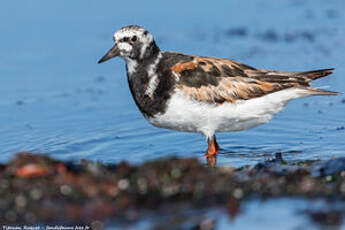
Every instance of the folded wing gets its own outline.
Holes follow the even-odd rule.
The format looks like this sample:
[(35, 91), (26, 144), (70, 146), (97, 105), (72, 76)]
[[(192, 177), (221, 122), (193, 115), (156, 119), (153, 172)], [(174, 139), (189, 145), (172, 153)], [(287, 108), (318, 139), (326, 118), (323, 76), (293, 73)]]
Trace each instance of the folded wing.
[(177, 88), (183, 92), (188, 97), (199, 101), (211, 103), (220, 103), (227, 102), (234, 103), (238, 100), (247, 100), (258, 97), (281, 90), (293, 87), (297, 87), (304, 88), (312, 94), (332, 95), (338, 93), (317, 89), (313, 89), (309, 88), (311, 81), (331, 74), (333, 69), (328, 69), (303, 72), (286, 72), (263, 70), (254, 68), (228, 59), (201, 57), (194, 57), (191, 61), (183, 62), (179, 62), (170, 68), (178, 80), (177, 84)]

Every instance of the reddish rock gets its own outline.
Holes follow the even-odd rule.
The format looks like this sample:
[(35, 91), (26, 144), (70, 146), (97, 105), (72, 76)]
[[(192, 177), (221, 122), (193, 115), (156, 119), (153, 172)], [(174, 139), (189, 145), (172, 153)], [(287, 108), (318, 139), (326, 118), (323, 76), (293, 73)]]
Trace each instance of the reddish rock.
[(43, 177), (49, 175), (50, 173), (49, 169), (47, 167), (35, 164), (28, 164), (16, 169), (15, 175), (18, 177), (25, 178), (32, 178)]

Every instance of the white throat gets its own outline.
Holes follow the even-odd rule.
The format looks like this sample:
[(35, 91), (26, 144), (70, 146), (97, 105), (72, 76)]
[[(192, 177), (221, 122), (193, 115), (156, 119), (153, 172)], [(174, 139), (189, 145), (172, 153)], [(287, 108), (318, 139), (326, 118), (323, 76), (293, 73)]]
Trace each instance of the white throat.
[(130, 76), (135, 72), (138, 65), (138, 62), (136, 60), (128, 58), (126, 58), (125, 61), (126, 61), (128, 74)]

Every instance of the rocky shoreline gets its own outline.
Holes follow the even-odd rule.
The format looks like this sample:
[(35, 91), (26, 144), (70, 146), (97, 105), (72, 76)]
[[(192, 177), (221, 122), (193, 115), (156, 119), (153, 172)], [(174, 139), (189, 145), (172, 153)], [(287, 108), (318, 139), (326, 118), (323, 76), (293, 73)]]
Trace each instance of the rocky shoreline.
[[(0, 165), (0, 223), (28, 224), (41, 223), (87, 223), (96, 219), (102, 221), (111, 219), (126, 220), (135, 220), (147, 212), (154, 212), (158, 210), (175, 210), (190, 208), (224, 207), (231, 218), (235, 218), (241, 208), (241, 203), (249, 199), (263, 199), (283, 197), (309, 198), (307, 199), (322, 198), (330, 200), (345, 200), (345, 158), (332, 159), (328, 161), (313, 161), (285, 162), (278, 152), (275, 158), (255, 165), (238, 168), (223, 167), (209, 168), (194, 158), (169, 158), (156, 160), (137, 166), (124, 162), (114, 165), (83, 160), (79, 163), (65, 162), (53, 159), (47, 156), (28, 153), (20, 153), (6, 165)], [(323, 224), (339, 225), (343, 222), (345, 210), (311, 212), (308, 213), (313, 221)]]

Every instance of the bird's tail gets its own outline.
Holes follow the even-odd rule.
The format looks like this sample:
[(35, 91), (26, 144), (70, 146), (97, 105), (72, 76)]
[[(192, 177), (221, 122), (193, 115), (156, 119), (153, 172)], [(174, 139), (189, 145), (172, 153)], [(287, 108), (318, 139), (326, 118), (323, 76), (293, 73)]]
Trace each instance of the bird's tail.
[[(297, 75), (298, 76), (305, 78), (307, 81), (311, 81), (330, 75), (334, 69), (335, 68), (330, 68), (326, 69), (314, 70), (310, 71), (298, 72)], [(339, 92), (324, 90), (325, 89), (310, 88), (306, 88), (308, 94), (313, 95), (337, 95), (341, 94)]]
[(297, 76), (298, 76), (311, 80), (316, 80), (316, 79), (324, 77), (330, 75), (334, 69), (335, 68), (330, 68), (328, 69), (324, 69), (308, 71), (301, 72), (297, 72)]

